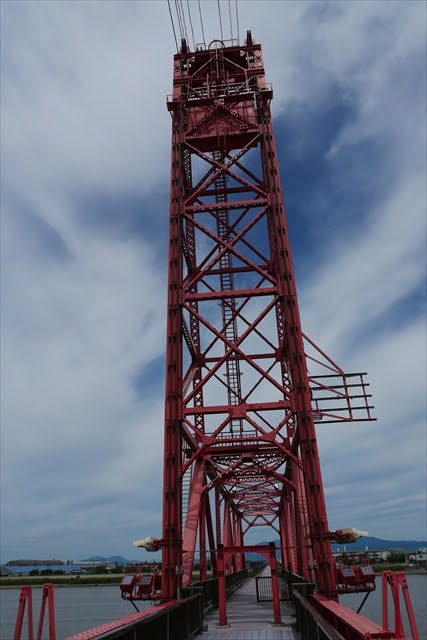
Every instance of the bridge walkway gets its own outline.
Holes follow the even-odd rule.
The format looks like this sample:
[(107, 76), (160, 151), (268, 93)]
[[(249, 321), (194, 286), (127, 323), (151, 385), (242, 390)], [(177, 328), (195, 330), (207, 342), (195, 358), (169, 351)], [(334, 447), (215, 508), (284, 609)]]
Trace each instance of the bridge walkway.
[[(228, 627), (218, 627), (218, 610), (213, 610), (205, 616), (204, 621), (208, 626), (208, 630), (197, 637), (201, 640), (301, 640), (301, 635), (295, 628), (295, 609), (292, 602), (281, 602), (281, 608), (282, 626), (274, 626), (273, 621), (273, 602), (257, 602), (255, 578), (251, 578), (227, 599), (227, 615)], [(266, 566), (261, 575), (266, 576), (270, 575), (270, 567)]]

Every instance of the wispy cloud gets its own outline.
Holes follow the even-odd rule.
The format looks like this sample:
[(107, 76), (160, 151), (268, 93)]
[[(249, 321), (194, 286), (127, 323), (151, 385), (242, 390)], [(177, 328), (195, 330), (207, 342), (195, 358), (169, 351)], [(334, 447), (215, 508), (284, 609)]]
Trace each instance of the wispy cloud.
[[(163, 353), (165, 341), (166, 270), (170, 119), (165, 107), (165, 95), (170, 92), (173, 44), (164, 3), (147, 2), (2, 2), (2, 408), (3, 540), (5, 556), (29, 555), (83, 556), (91, 552), (129, 554), (131, 538), (160, 532), (162, 455)], [(369, 370), (379, 423), (318, 428), (331, 525), (368, 527), (372, 535), (405, 538), (424, 537), (425, 411), (425, 3), (240, 2), (241, 21), (263, 45), (269, 80), (275, 84), (274, 115), (305, 330), (346, 369)], [(213, 2), (202, 2), (206, 29), (216, 37), (218, 28)]]

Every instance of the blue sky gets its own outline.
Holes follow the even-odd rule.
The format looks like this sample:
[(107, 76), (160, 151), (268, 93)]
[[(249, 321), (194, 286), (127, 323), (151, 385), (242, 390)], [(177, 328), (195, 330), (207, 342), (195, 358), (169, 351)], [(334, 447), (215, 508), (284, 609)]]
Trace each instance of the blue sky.
[[(2, 561), (17, 557), (79, 559), (95, 553), (137, 557), (130, 544), (133, 539), (161, 533), (162, 418), (170, 127), (164, 96), (171, 91), (173, 43), (166, 2), (23, 2), (2, 2), (1, 204), (2, 208), (2, 460)], [(369, 371), (378, 422), (319, 426), (318, 437), (331, 528), (357, 526), (375, 536), (393, 539), (426, 539), (425, 314), (426, 216), (425, 3), (421, 2), (239, 2), (241, 35), (248, 27), (263, 46), (267, 74), (274, 87), (273, 114), (304, 330), (346, 370)], [(219, 36), (214, 2), (202, 2), (208, 40)], [(256, 531), (250, 542), (267, 537)]]

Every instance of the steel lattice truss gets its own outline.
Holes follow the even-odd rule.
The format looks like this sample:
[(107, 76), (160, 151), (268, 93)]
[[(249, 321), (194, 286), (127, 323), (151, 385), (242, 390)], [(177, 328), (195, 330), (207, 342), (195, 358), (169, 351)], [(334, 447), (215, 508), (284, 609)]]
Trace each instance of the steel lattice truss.
[[(189, 584), (197, 545), (200, 551), (201, 579), (205, 578), (207, 546), (215, 572), (217, 544), (243, 546), (243, 535), (252, 527), (270, 525), (280, 537), (283, 563), (295, 572), (316, 580), (322, 593), (333, 594), (336, 588), (314, 423), (372, 419), (364, 374), (346, 374), (302, 333), (270, 109), (272, 87), (266, 83), (260, 45), (253, 43), (249, 32), (245, 45), (188, 52), (186, 43), (174, 58), (174, 90), (167, 103), (172, 117), (171, 197), (170, 216), (163, 536), (163, 599), (175, 598), (179, 586)], [(244, 555), (238, 552), (229, 559), (229, 570), (244, 567)]]

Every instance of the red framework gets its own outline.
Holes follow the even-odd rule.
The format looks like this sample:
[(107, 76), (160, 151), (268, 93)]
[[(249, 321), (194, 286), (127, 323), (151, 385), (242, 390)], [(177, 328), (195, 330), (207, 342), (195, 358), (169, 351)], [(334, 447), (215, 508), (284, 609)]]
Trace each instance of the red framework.
[(314, 423), (372, 419), (364, 374), (346, 374), (302, 333), (270, 109), (272, 89), (265, 79), (261, 46), (253, 42), (249, 31), (245, 45), (225, 47), (217, 40), (207, 49), (189, 52), (184, 40), (181, 52), (174, 57), (173, 95), (167, 99), (172, 119), (172, 140), (167, 338), (162, 564), (162, 599), (175, 599), (179, 588), (190, 583), (197, 545), (199, 549), (201, 580), (205, 579), (208, 549), (213, 570), (217, 575), (217, 550), (220, 545), (238, 550), (225, 556), (226, 572), (244, 568), (244, 534), (252, 527), (269, 525), (280, 538), (283, 565), (317, 583), (319, 592), (335, 598), (337, 590), (321, 474)]
[[(27, 640), (33, 640), (33, 617), (32, 594), (32, 587), (29, 585), (24, 585), (21, 589), (18, 609), (13, 640), (20, 640), (22, 631), (26, 606), (27, 608)], [(37, 627), (36, 640), (41, 640), (43, 632), (44, 619), (47, 603), (48, 611), (48, 628), (49, 640), (56, 640), (55, 618), (54, 605), (54, 585), (51, 583), (45, 583), (43, 587), (38, 625)]]

